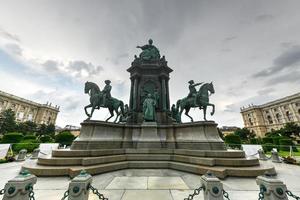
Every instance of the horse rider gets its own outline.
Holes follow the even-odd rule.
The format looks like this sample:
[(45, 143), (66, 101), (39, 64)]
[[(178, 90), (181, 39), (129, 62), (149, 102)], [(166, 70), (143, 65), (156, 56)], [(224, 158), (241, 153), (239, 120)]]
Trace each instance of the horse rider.
[(195, 106), (196, 104), (196, 96), (197, 92), (196, 87), (197, 86), (201, 85), (203, 82), (199, 83), (194, 83), (194, 80), (191, 80), (187, 83), (189, 83), (189, 93), (187, 97), (188, 98), (193, 98), (194, 102)]
[(105, 80), (105, 84), (106, 84), (103, 90), (102, 89), (103, 95), (103, 106), (106, 106), (106, 104), (111, 98), (111, 92), (110, 94), (112, 87), (110, 84), (112, 82), (109, 80)]

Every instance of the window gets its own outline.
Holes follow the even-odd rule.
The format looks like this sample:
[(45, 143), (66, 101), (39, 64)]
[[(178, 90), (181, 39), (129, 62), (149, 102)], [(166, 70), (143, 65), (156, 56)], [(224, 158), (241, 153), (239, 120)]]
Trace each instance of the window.
[(251, 126), (253, 126), (253, 123), (251, 118), (248, 119)]
[(269, 124), (273, 124), (273, 121), (271, 116), (269, 115), (268, 114), (267, 119)]
[(278, 113), (277, 112), (276, 117), (278, 123), (282, 123), (282, 118), (280, 114)]
[(18, 119), (21, 120), (22, 120), (24, 116), (24, 112), (19, 112), (17, 116)]
[(33, 114), (29, 113), (31, 114), (28, 114), (28, 121), (33, 121)]
[(286, 111), (286, 114), (288, 121), (293, 121), (293, 116), (291, 112), (290, 111)]

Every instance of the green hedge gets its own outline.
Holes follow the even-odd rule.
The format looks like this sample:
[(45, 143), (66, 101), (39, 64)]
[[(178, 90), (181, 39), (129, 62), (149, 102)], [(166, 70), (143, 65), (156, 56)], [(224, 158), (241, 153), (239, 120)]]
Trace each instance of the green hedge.
[(31, 152), (35, 149), (39, 147), (39, 143), (35, 140), (30, 140), (30, 139), (28, 140), (23, 140), (19, 143), (18, 144), (14, 144), (12, 148), (13, 148), (13, 151), (18, 152), (23, 149), (25, 149), (28, 151), (26, 152)]
[(229, 145), (230, 147), (235, 148), (241, 148), (241, 140), (240, 136), (232, 134), (228, 135), (226, 135), (224, 139), (225, 139), (225, 143)]
[(23, 140), (35, 140), (38, 138), (34, 135), (28, 135), (24, 136)]
[(42, 135), (39, 139), (40, 142), (43, 143), (50, 143), (55, 141), (48, 135)]
[(75, 138), (75, 136), (68, 131), (63, 131), (65, 132), (62, 132), (56, 135), (55, 138), (55, 142), (59, 143), (63, 145), (67, 145), (67, 146), (71, 145), (73, 141)]
[(273, 148), (277, 148), (276, 147), (273, 143), (266, 143), (262, 145), (264, 152), (268, 152), (272, 150)]
[(260, 142), (258, 138), (251, 138), (250, 140), (250, 144), (260, 144)]
[(280, 146), (280, 150), (283, 151), (290, 151), (290, 146), (294, 147), (293, 148), (293, 151), (297, 152), (298, 150), (294, 145), (294, 144), (291, 139), (280, 139), (279, 142)]
[(3, 136), (1, 143), (6, 143), (10, 144), (15, 143), (19, 143), (22, 139), (23, 141), (23, 134), (14, 132), (12, 133), (8, 133)]
[(269, 137), (266, 137), (262, 138), (262, 143), (264, 144), (269, 143), (273, 143), (273, 138)]

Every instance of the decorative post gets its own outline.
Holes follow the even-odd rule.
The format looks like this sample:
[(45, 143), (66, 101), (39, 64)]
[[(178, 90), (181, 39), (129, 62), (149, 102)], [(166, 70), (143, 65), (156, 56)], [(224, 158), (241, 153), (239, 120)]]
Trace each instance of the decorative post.
[(258, 150), (259, 158), (261, 160), (268, 160), (268, 159), (265, 154), (263, 150), (261, 149)]
[(21, 149), (19, 153), (16, 161), (24, 161), (26, 157), (27, 153), (27, 150), (26, 149), (22, 149), (22, 151)]
[(137, 92), (138, 88), (136, 87), (138, 86), (137, 83), (138, 85), (137, 81), (137, 77), (134, 77), (134, 84), (133, 88), (134, 86), (133, 91), (133, 110), (136, 110), (137, 108), (137, 98), (138, 100), (137, 96)]
[(260, 192), (259, 196), (263, 196), (263, 199), (266, 200), (288, 200), (288, 198), (286, 194), (287, 188), (285, 184), (281, 181), (268, 174), (263, 175), (265, 176), (258, 176), (256, 179), (257, 186), (258, 184), (260, 188)]
[(277, 151), (272, 150), (271, 153), (272, 153), (271, 158), (272, 158), (272, 162), (277, 163), (281, 163), (282, 161), (280, 159)]
[(205, 175), (201, 176), (201, 178), (200, 179), (204, 188), (204, 200), (223, 200), (223, 186), (219, 179), (212, 174), (211, 172), (207, 172)]
[(85, 171), (83, 169), (78, 176), (77, 176), (73, 179), (72, 180), (69, 185), (69, 195), (68, 199), (71, 200), (88, 200), (89, 196), (89, 191), (92, 181), (92, 176)]
[(34, 198), (33, 186), (37, 181), (37, 177), (33, 175), (32, 175), (26, 170), (22, 170), (19, 175), (14, 178), (15, 179), (9, 180), (6, 184), (4, 189), (5, 191), (4, 195), (3, 200), (28, 200), (32, 198), (33, 197)]
[(32, 155), (30, 159), (38, 159), (38, 157), (40, 150), (41, 149), (38, 148), (34, 149)]

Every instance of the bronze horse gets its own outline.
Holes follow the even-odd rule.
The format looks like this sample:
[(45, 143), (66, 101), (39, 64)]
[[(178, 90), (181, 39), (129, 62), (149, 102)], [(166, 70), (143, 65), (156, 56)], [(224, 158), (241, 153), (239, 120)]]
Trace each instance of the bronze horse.
[[(87, 120), (89, 120), (92, 116), (95, 109), (100, 109), (100, 107), (107, 108), (109, 108), (108, 109), (110, 113), (110, 117), (105, 120), (107, 121), (113, 117), (115, 112), (117, 115), (114, 121), (115, 123), (120, 115), (120, 114), (124, 114), (124, 104), (122, 101), (115, 98), (111, 97), (106, 104), (107, 105), (103, 105), (103, 94), (97, 84), (96, 84), (92, 82), (87, 82), (86, 81), (84, 90), (86, 94), (89, 94), (90, 98), (90, 104), (84, 107), (85, 111), (85, 112), (88, 117)], [(91, 112), (89, 113), (87, 112), (87, 108), (90, 108), (91, 106)]]

